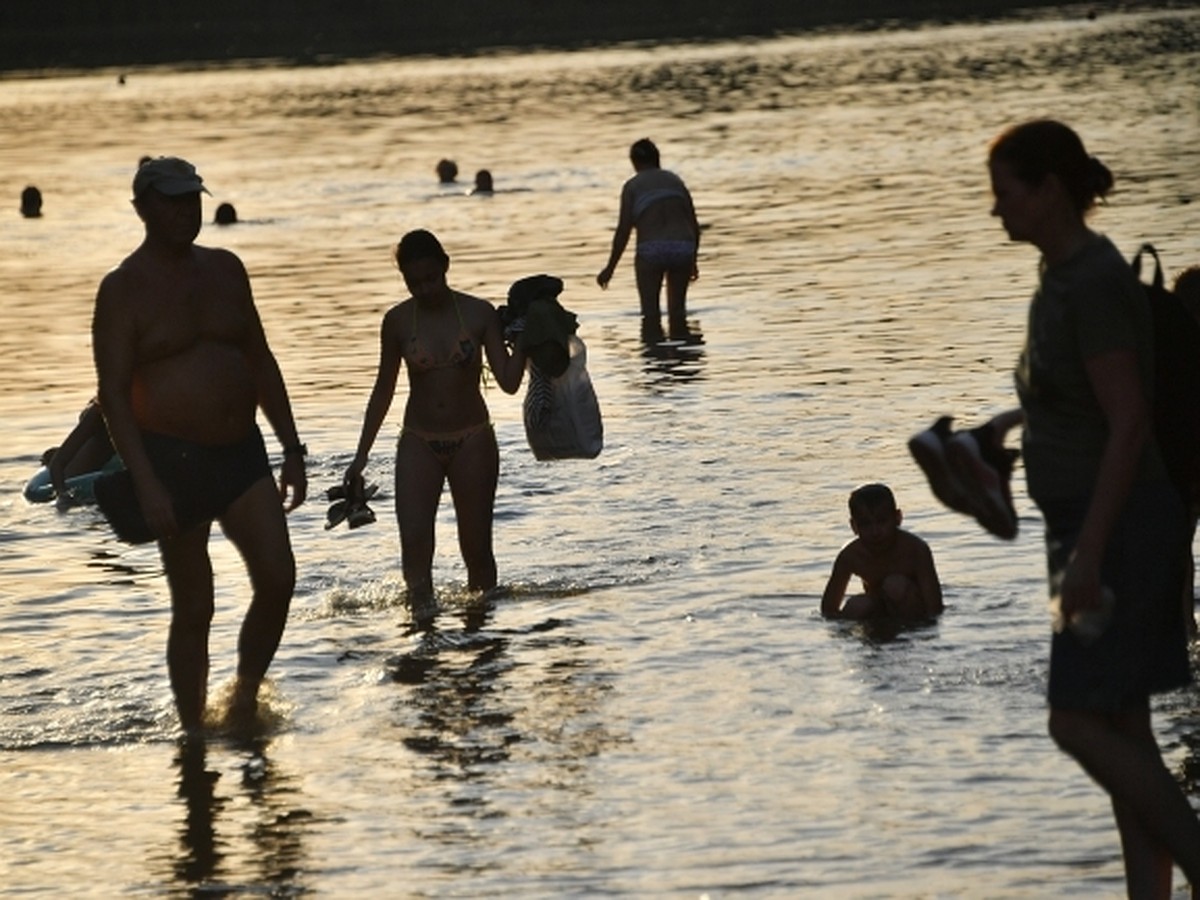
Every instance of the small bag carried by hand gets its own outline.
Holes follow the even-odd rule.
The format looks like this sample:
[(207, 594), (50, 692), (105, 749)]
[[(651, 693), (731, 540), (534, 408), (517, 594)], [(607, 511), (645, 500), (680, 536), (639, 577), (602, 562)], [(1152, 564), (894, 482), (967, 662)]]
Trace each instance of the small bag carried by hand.
[(531, 362), (529, 383), (523, 405), (527, 441), (536, 458), (540, 460), (578, 458), (594, 459), (603, 448), (603, 425), (598, 401), (586, 365), (586, 346), (576, 335), (569, 338), (570, 359), (566, 371), (556, 377), (546, 377)]

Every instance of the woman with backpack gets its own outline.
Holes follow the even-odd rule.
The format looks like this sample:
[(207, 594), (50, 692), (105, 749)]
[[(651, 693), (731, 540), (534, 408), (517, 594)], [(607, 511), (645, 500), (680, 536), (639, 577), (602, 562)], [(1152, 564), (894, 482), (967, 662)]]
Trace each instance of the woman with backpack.
[(1035, 120), (1005, 130), (990, 146), (989, 163), (994, 208), (1011, 240), (1032, 243), (1041, 253), (1040, 275), (1030, 308), (1026, 341), (1015, 372), (1020, 409), (994, 418), (992, 434), (1001, 445), (1007, 428), (1023, 424), (1022, 448), (1029, 493), (1044, 516), (1051, 591), (1061, 609), (1052, 639), (1048, 693), (1050, 736), (1110, 795), (1123, 848), (1128, 893), (1132, 897), (1169, 897), (1173, 862), (1185, 872), (1200, 899), (1200, 824), (1181, 788), (1165, 766), (1151, 726), (1150, 696), (1188, 684), (1191, 675), (1179, 602), (1189, 535), (1184, 505), (1168, 479), (1153, 433), (1149, 393), (1153, 375), (1153, 329), (1145, 295), (1131, 268), (1109, 240), (1089, 228), (1085, 217), (1114, 184), (1110, 169), (1088, 153), (1076, 132), (1054, 120)]

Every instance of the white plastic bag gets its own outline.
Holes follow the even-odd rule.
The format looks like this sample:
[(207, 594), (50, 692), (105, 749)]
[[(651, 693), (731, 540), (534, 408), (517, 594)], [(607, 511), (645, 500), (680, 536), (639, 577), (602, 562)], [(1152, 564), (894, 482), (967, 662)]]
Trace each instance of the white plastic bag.
[(567, 370), (556, 378), (546, 378), (531, 365), (529, 385), (523, 403), (524, 418), (527, 441), (536, 458), (540, 460), (578, 458), (593, 459), (600, 453), (603, 446), (603, 426), (597, 398), (586, 367), (586, 347), (579, 337), (571, 336), (569, 340), (570, 361)]

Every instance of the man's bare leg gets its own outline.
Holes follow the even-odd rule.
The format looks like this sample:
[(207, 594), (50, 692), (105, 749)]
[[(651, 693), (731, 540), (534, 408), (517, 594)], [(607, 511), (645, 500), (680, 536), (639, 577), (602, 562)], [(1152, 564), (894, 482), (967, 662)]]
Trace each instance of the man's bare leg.
[(237, 679), (228, 715), (233, 722), (251, 722), (256, 714), (258, 691), (281, 640), (295, 586), (296, 568), (285, 516), (276, 486), (270, 477), (263, 477), (230, 506), (221, 522), (224, 532), (240, 553), (246, 565), (252, 588), (252, 598), (239, 634)]
[(171, 595), (172, 613), (168, 639), (167, 656), (170, 679), (182, 727), (191, 734), (202, 729), (206, 702), (209, 663), (208, 640), (213, 611), (213, 575), (207, 548), (209, 533), (209, 524), (202, 524), (181, 535), (159, 541), (159, 547)]

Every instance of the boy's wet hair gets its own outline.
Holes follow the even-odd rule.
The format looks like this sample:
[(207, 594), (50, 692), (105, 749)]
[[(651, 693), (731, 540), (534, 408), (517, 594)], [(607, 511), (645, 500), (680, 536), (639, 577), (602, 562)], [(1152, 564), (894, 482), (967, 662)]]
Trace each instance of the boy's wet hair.
[(850, 493), (848, 506), (852, 517), (859, 513), (869, 510), (885, 509), (893, 511), (897, 508), (894, 494), (887, 485), (880, 483), (863, 484)]

